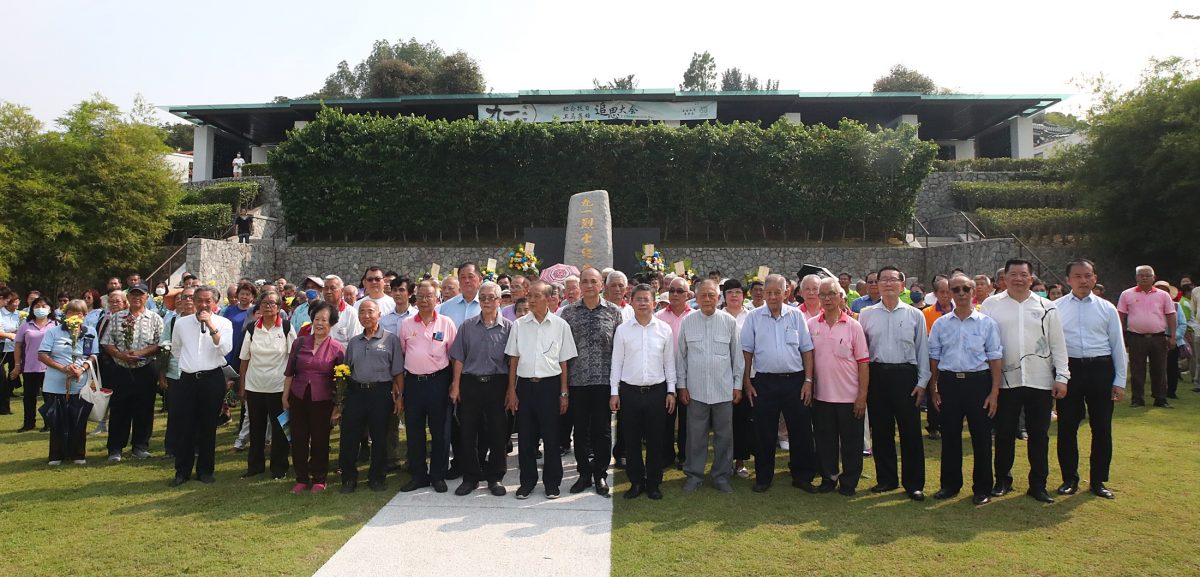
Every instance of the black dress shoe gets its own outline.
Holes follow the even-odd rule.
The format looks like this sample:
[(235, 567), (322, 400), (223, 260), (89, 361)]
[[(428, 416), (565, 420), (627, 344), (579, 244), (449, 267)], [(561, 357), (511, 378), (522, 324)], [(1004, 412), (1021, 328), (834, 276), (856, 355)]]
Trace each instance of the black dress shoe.
[(28, 426), (23, 426), (16, 431), (17, 433), (21, 433), (34, 430), (35, 426), (30, 426), (26, 425)]
[(465, 496), (476, 490), (479, 486), (479, 482), (472, 482), (464, 481), (455, 489), (455, 495), (460, 496)]
[(817, 493), (823, 494), (830, 493), (836, 490), (838, 486), (833, 482), (822, 482), (817, 488)]
[(387, 490), (387, 485), (385, 481), (379, 480), (371, 480), (368, 484), (369, 489), (374, 492), (381, 492)]
[(264, 473), (264, 471), (250, 471), (248, 470), (238, 477), (242, 479), (252, 478), (253, 477)]
[(1168, 393), (1167, 396), (1168, 399), (1172, 399), (1177, 400), (1179, 397), (1174, 393)]
[(767, 492), (770, 488), (771, 484), (765, 484), (757, 483), (752, 487), (752, 491), (758, 493), (763, 493)]
[(602, 478), (595, 481), (594, 485), (595, 489), (595, 492), (599, 495), (607, 497), (610, 495), (610, 489), (605, 479)]
[(355, 492), (357, 487), (357, 482), (353, 480), (348, 481), (344, 481), (339, 489), (339, 493), (344, 494), (350, 494)]
[(546, 498), (551, 500), (556, 499), (560, 497), (560, 489), (557, 487), (549, 487), (545, 489), (545, 494)]
[(1027, 491), (1027, 495), (1042, 503), (1054, 503), (1054, 498), (1049, 495), (1045, 488), (1032, 488)]
[(1141, 400), (1134, 400), (1130, 402), (1130, 406), (1133, 407), (1143, 407), (1145, 406), (1145, 402)]
[(955, 497), (958, 493), (958, 491), (950, 491), (946, 489), (940, 489), (932, 496), (936, 499), (941, 500), (949, 499)]
[(997, 482), (994, 486), (990, 493), (991, 496), (998, 497), (1003, 496), (1013, 491), (1012, 483)]
[(431, 482), (432, 489), (439, 493), (444, 493), (448, 491), (447, 483), (443, 480), (435, 480)]
[(857, 489), (845, 486), (841, 486), (843, 487), (839, 487), (838, 492), (840, 495), (850, 497), (856, 495), (856, 490)]
[(811, 494), (815, 494), (818, 490), (810, 481), (804, 480), (796, 479), (792, 481), (792, 486), (800, 489), (806, 492)]
[(1154, 401), (1154, 407), (1163, 408), (1173, 408), (1167, 401), (1166, 399), (1162, 399)]
[(1056, 493), (1060, 495), (1073, 495), (1077, 493), (1078, 489), (1078, 483), (1071, 483), (1065, 482), (1056, 489)]
[(1104, 486), (1103, 483), (1095, 483), (1091, 485), (1090, 492), (1099, 497), (1107, 499), (1115, 499), (1113, 492)]
[(533, 486), (520, 486), (517, 491), (515, 495), (517, 499), (521, 500), (528, 499), (533, 489)]
[(456, 466), (450, 466), (447, 470), (445, 476), (446, 480), (453, 480), (457, 479), (461, 477), (461, 472), (459, 468), (455, 465)]
[(493, 496), (504, 496), (507, 492), (505, 486), (498, 482), (494, 481), (488, 483), (489, 490)]
[(577, 494), (591, 487), (592, 487), (592, 483), (589, 479), (581, 478), (574, 482), (568, 491), (572, 494)]
[(981, 506), (986, 504), (990, 502), (991, 498), (989, 494), (980, 494), (972, 496), (972, 504), (976, 506)]
[(211, 484), (215, 482), (215, 477), (211, 474), (207, 474), (203, 475), (198, 475), (198, 480), (205, 484)]
[(906, 493), (910, 499), (917, 502), (923, 502), (925, 499), (924, 491), (918, 490), (910, 492)]
[(663, 497), (663, 495), (660, 488), (656, 487), (651, 489), (647, 492), (647, 497), (652, 500), (661, 500)]
[(177, 487), (182, 485), (190, 480), (186, 477), (175, 476), (169, 484), (170, 487)]
[(870, 492), (875, 493), (880, 493), (889, 492), (894, 490), (899, 487), (896, 485), (891, 485), (877, 484), (870, 488)]
[(638, 497), (642, 494), (643, 490), (643, 486), (640, 484), (631, 484), (630, 489), (625, 492), (623, 496), (626, 499), (634, 499)]
[(414, 478), (407, 483), (401, 487), (400, 492), (410, 492), (422, 488), (431, 486), (429, 480), (420, 480)]

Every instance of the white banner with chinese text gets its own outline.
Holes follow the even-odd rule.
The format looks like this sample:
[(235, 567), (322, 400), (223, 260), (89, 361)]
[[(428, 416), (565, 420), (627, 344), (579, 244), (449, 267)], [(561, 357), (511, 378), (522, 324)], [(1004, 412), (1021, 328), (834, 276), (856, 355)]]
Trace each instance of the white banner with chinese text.
[(679, 102), (600, 101), (550, 104), (486, 104), (478, 106), (478, 118), (510, 122), (517, 121), (533, 122), (574, 121), (628, 120), (659, 121), (716, 120), (717, 103), (713, 101)]

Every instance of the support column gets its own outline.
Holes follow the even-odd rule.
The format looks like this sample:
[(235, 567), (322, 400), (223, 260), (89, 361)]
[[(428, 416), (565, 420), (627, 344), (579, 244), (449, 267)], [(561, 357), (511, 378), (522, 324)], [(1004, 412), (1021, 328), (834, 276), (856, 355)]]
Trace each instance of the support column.
[(953, 147), (954, 151), (954, 160), (972, 159), (976, 157), (976, 152), (975, 141), (973, 140), (942, 140), (936, 142), (940, 146), (946, 146)]
[(681, 122), (677, 120), (664, 120), (660, 121), (666, 126), (671, 127), (676, 127), (676, 128), (681, 126)]
[(193, 161), (193, 182), (213, 179), (213, 164), (215, 152), (215, 145), (216, 131), (213, 127), (201, 125), (194, 128)]
[(268, 160), (268, 153), (270, 148), (263, 146), (252, 146), (250, 150), (250, 158), (249, 162), (254, 163), (266, 163)]
[(304, 127), (308, 124), (309, 124), (309, 121), (308, 121), (299, 120), (294, 122), (294, 128), (296, 129), (300, 129)]
[(1011, 158), (1032, 158), (1034, 155), (1033, 125), (1031, 117), (1014, 117), (1008, 121), (1009, 127)]
[(782, 118), (785, 120), (797, 125), (802, 125), (801, 113), (785, 113)]

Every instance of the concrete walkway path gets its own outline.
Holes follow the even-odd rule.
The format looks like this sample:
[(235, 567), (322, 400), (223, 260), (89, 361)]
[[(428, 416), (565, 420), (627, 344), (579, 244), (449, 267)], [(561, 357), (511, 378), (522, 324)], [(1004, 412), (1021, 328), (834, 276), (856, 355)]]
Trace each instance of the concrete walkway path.
[[(464, 498), (452, 494), (460, 481), (448, 481), (449, 491), (440, 495), (429, 488), (407, 493), (399, 493), (318, 570), (315, 577), (330, 577), (470, 575), (474, 577), (550, 575), (569, 575), (573, 577), (608, 577), (610, 573), (610, 546), (612, 499), (596, 495), (592, 489), (573, 496), (568, 490), (578, 477), (571, 454), (564, 458), (564, 479), (560, 488), (562, 497), (548, 501), (540, 482), (528, 500), (515, 499), (518, 477), (516, 454), (509, 457), (505, 483), (508, 493), (502, 497), (492, 496), (484, 486)], [(389, 484), (395, 491), (398, 482), (394, 477)]]

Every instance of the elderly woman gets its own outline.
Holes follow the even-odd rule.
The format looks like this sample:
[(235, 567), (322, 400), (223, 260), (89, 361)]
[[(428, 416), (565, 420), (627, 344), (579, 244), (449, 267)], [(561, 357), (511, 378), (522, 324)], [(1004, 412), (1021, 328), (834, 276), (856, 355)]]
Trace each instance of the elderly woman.
[[(45, 298), (38, 297), (31, 302), (30, 309), (31, 313), (26, 322), (22, 323), (16, 334), (15, 359), (14, 368), (9, 375), (10, 379), (16, 379), (19, 374), (23, 380), (23, 394), (24, 416), (23, 425), (17, 432), (29, 431), (35, 429), (37, 399), (41, 389), (47, 367), (39, 360), (38, 351), (46, 332), (58, 324), (49, 303)], [(43, 425), (43, 431), (49, 430)]]
[(247, 403), (249, 426), (249, 450), (247, 456), (247, 469), (241, 478), (248, 478), (264, 472), (264, 446), (268, 426), (272, 430), (271, 473), (274, 479), (282, 479), (288, 471), (288, 447), (285, 434), (278, 419), (283, 410), (281, 395), (284, 391), (285, 373), (289, 352), (296, 337), (287, 320), (282, 318), (280, 296), (276, 291), (264, 291), (257, 301), (255, 309), (260, 317), (248, 327), (239, 354), (241, 362), (239, 396)]
[(316, 494), (325, 490), (329, 463), (329, 442), (333, 412), (337, 394), (333, 379), (334, 367), (345, 362), (345, 347), (330, 337), (331, 328), (338, 323), (338, 310), (324, 301), (317, 300), (310, 302), (311, 334), (294, 340), (286, 366), (284, 386), (281, 396), (283, 409), (289, 412), (289, 423), (292, 434), (292, 458), (296, 474), (296, 482), (290, 491), (295, 495), (309, 490)]
[[(95, 330), (82, 322), (88, 310), (85, 301), (76, 299), (67, 303), (62, 324), (53, 326), (46, 331), (37, 349), (39, 361), (47, 368), (44, 374), (43, 391), (47, 403), (79, 394), (83, 386), (96, 386), (89, 382), (87, 369), (97, 363), (95, 353), (99, 346)], [(85, 464), (86, 421), (73, 423), (65, 440), (60, 434), (51, 434), (49, 442), (49, 465), (56, 466), (69, 459), (78, 465)]]

